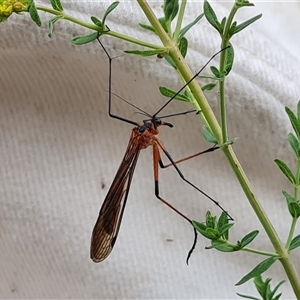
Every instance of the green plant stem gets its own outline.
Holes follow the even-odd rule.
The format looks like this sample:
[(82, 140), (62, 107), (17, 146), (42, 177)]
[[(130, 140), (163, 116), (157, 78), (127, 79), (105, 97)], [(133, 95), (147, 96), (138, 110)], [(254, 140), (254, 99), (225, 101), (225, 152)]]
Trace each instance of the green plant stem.
[[(96, 31), (100, 31), (99, 27), (93, 24), (82, 21), (71, 16), (67, 14), (63, 11), (59, 11), (46, 7), (38, 5), (36, 5), (36, 9), (42, 11), (49, 13), (53, 15), (62, 15), (64, 20), (66, 20), (79, 25), (86, 28)], [(129, 36), (113, 31), (109, 31), (104, 33), (104, 34), (112, 36), (119, 39), (127, 41), (131, 43), (149, 48), (154, 49), (160, 50), (164, 51), (164, 49), (161, 45), (157, 45), (133, 38)]]
[(174, 34), (173, 40), (176, 42), (178, 41), (179, 33), (180, 35), (180, 30), (182, 26), (182, 23), (186, 6), (186, 0), (182, 0), (181, 3), (179, 11), (177, 18), (177, 21), (175, 29)]
[[(219, 90), (220, 116), (222, 132), (222, 144), (226, 142), (228, 139), (228, 132), (227, 123), (226, 110), (225, 89), (225, 83), (226, 77), (224, 77), (224, 80), (219, 82)], [(223, 34), (221, 36), (222, 40), (221, 45), (221, 49), (222, 49), (226, 48), (229, 44), (229, 38), (230, 40), (229, 32), (234, 16), (238, 9), (235, 4), (234, 4), (230, 12), (227, 20), (225, 25)], [(227, 58), (227, 51), (222, 51), (220, 55), (220, 61), (219, 68), (220, 72), (224, 71)]]
[(293, 238), (297, 222), (297, 218), (292, 218), (292, 221), (289, 233), (286, 244), (286, 249), (289, 249), (291, 242)]
[[(270, 221), (259, 202), (254, 195), (250, 184), (231, 146), (222, 148), (224, 153), (230, 164), (248, 200), (252, 207), (265, 230), (275, 250), (280, 257), (280, 260), (286, 272), (292, 287), (297, 298), (300, 299), (300, 279), (292, 262), (288, 252), (280, 240), (278, 235)], [(144, 0), (137, 0), (138, 3), (163, 43), (168, 50), (170, 55), (185, 81), (187, 82), (194, 76), (175, 45), (163, 29), (147, 2)], [(200, 87), (194, 79), (189, 85), (214, 135), (220, 144), (223, 142), (221, 129)]]
[(263, 251), (258, 250), (256, 249), (245, 247), (240, 251), (243, 251), (257, 254), (271, 257), (278, 257), (280, 256), (276, 253), (269, 252)]

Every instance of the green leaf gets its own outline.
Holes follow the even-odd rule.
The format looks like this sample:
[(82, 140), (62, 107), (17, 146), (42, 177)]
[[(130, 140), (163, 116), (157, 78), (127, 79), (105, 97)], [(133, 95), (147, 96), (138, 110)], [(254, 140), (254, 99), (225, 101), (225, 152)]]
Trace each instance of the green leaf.
[(289, 251), (291, 251), (299, 247), (300, 245), (300, 234), (298, 235), (292, 239), (289, 249)]
[(247, 0), (236, 0), (236, 1), (235, 5), (239, 8), (247, 6), (253, 6), (255, 5), (251, 3)]
[(214, 248), (218, 250), (218, 251), (225, 252), (233, 252), (237, 250), (233, 247), (232, 246), (220, 241), (216, 241), (212, 240), (211, 243), (212, 245), (209, 247), (205, 247), (205, 249), (212, 249)]
[(54, 10), (63, 11), (63, 8), (61, 3), (60, 0), (50, 0), (52, 6)]
[(210, 143), (215, 144), (219, 143), (218, 142), (210, 129), (210, 128), (205, 125), (203, 125), (202, 129), (202, 133), (205, 140)]
[(230, 29), (229, 30), (229, 36), (232, 36), (235, 29), (237, 25), (237, 23), (235, 20), (231, 25)]
[(178, 45), (180, 52), (185, 59), (186, 53), (187, 55), (188, 44), (188, 40), (184, 37), (182, 37), (179, 42), (179, 47)]
[(254, 23), (254, 22), (262, 17), (262, 14), (260, 14), (256, 16), (236, 26), (232, 32), (230, 32), (231, 36), (232, 36), (242, 30), (249, 26), (250, 24)]
[(124, 51), (125, 53), (139, 55), (145, 57), (151, 56), (159, 54), (167, 53), (168, 52), (164, 49), (156, 49), (154, 50), (128, 50)]
[(207, 211), (206, 216), (206, 225), (208, 228), (215, 229), (217, 228), (217, 221), (215, 216), (212, 216), (210, 211)]
[(261, 299), (247, 295), (242, 294), (238, 293), (236, 293), (237, 295), (243, 298), (254, 300), (261, 300)]
[[(235, 224), (229, 224), (228, 216), (227, 216), (225, 212), (224, 213), (223, 211), (218, 220), (217, 227), (217, 228), (219, 232), (224, 238), (224, 239), (228, 240), (229, 236), (229, 229)], [(231, 225), (230, 226), (230, 227), (227, 226)]]
[(254, 279), (254, 283), (257, 290), (262, 297), (263, 299), (270, 300), (275, 300), (280, 298), (281, 294), (278, 295), (274, 297), (275, 294), (280, 286), (281, 285), (285, 282), (284, 280), (277, 284), (273, 291), (271, 289), (271, 284), (270, 286), (271, 279), (269, 278), (267, 278), (264, 282), (261, 275), (259, 276), (258, 276)]
[(298, 218), (300, 215), (300, 205), (298, 201), (297, 201), (290, 195), (285, 191), (282, 192), (286, 199), (288, 207), (288, 209), (290, 213), (293, 218)]
[(213, 9), (210, 4), (209, 4), (207, 0), (205, 0), (203, 8), (204, 14), (208, 22), (221, 34), (222, 34), (222, 27), (218, 20), (216, 15)]
[(166, 19), (163, 17), (159, 18), (158, 20), (166, 32), (168, 33), (168, 29), (166, 23)]
[(101, 28), (103, 28), (103, 25), (101, 21), (97, 18), (93, 16), (91, 16), (91, 21), (97, 26)]
[(103, 17), (102, 19), (103, 29), (105, 25), (105, 21), (108, 15), (119, 5), (119, 1), (116, 1), (114, 2), (110, 5), (109, 6), (105, 12)]
[(232, 223), (227, 223), (229, 224), (224, 224), (219, 230), (219, 234), (223, 236), (228, 240), (229, 230), (233, 225), (234, 227), (234, 224)]
[(237, 139), (238, 138), (233, 138), (235, 139), (230, 139), (225, 142), (222, 146), (222, 147), (234, 144)]
[(174, 62), (173, 63), (173, 59), (168, 55), (166, 55), (164, 56), (167, 62), (176, 70), (177, 70), (177, 68)]
[(88, 43), (94, 41), (98, 36), (98, 32), (93, 32), (93, 33), (88, 35), (79, 37), (74, 37), (76, 38), (72, 39), (72, 43), (76, 45), (80, 45)]
[(165, 20), (169, 22), (173, 20), (176, 16), (178, 12), (179, 8), (178, 0), (164, 0), (163, 10), (164, 12)]
[(299, 123), (300, 121), (300, 101), (298, 101), (297, 108), (297, 117)]
[(200, 234), (209, 239), (211, 239), (211, 236), (210, 235), (206, 233), (207, 226), (205, 224), (197, 222), (198, 221), (192, 221), (192, 223), (194, 227)]
[(285, 110), (289, 118), (293, 128), (299, 140), (300, 136), (300, 126), (299, 122), (300, 123), (294, 113), (287, 107), (285, 107)]
[(139, 26), (142, 27), (142, 28), (150, 31), (156, 33), (154, 28), (152, 26), (144, 24), (139, 23)]
[(243, 238), (242, 239), (240, 242), (241, 249), (242, 247), (243, 249), (246, 245), (250, 244), (259, 233), (259, 231), (257, 230), (255, 230), (249, 233)]
[(288, 136), (288, 141), (290, 145), (294, 151), (297, 157), (300, 158), (300, 151), (299, 142), (298, 140), (293, 133), (289, 133)]
[(215, 229), (209, 227), (206, 229), (206, 233), (211, 240), (216, 240), (220, 238), (220, 236), (219, 232)]
[(213, 73), (216, 78), (220, 78), (220, 73), (218, 69), (219, 68), (214, 67), (216, 66), (211, 66), (210, 69), (212, 73)]
[[(177, 92), (166, 87), (162, 86), (160, 86), (159, 89), (160, 93), (164, 96), (170, 99), (174, 97), (174, 96)], [(190, 101), (188, 97), (187, 97), (183, 94), (179, 94), (177, 95), (176, 95), (174, 99), (182, 101), (188, 102)]]
[(207, 90), (211, 90), (218, 84), (216, 83), (210, 83), (208, 84), (207, 84), (201, 87), (202, 92), (203, 91)]
[(278, 258), (276, 257), (271, 257), (267, 259), (258, 264), (255, 268), (242, 278), (239, 282), (235, 284), (237, 286), (243, 284), (249, 280), (250, 279), (256, 277), (260, 275), (267, 270), (276, 262)]
[(189, 29), (193, 27), (196, 23), (198, 23), (201, 18), (202, 18), (204, 14), (203, 13), (201, 14), (193, 21), (180, 30), (179, 36), (178, 38), (179, 40), (187, 33)]
[(32, 20), (39, 26), (41, 26), (41, 21), (39, 16), (34, 1), (32, 1), (29, 7), (29, 13)]
[(234, 60), (234, 49), (231, 43), (228, 44), (231, 46), (231, 47), (226, 50), (225, 50), (227, 55), (226, 56), (226, 62), (224, 70), (226, 73), (227, 76), (230, 72), (231, 71)]
[(64, 18), (63, 15), (59, 15), (53, 18), (49, 21), (49, 31), (48, 35), (51, 39), (54, 29), (54, 24), (59, 20)]
[(282, 161), (278, 159), (275, 159), (274, 162), (276, 163), (283, 173), (294, 186), (296, 183), (296, 179), (291, 171), (286, 164)]
[(221, 24), (222, 32), (223, 32), (227, 18), (225, 17), (224, 17), (221, 22)]

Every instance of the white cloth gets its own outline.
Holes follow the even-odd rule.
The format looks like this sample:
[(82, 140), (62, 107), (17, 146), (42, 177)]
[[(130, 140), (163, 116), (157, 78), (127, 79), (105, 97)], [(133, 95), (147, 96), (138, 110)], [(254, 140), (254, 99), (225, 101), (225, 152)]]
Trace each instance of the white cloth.
[[(47, 35), (47, 22), (49, 15), (41, 13), (43, 25), (40, 29), (27, 16), (14, 16), (0, 26), (1, 100), (0, 122), (1, 126), (0, 145), (1, 172), (0, 189), (0, 298), (20, 298), (177, 299), (238, 299), (236, 292), (256, 295), (251, 281), (240, 287), (233, 286), (264, 257), (242, 252), (230, 254), (204, 249), (210, 242), (200, 236), (188, 267), (184, 261), (193, 241), (193, 231), (189, 224), (157, 200), (154, 194), (151, 150), (142, 151), (138, 162), (118, 239), (111, 255), (103, 263), (95, 264), (89, 258), (90, 236), (100, 208), (125, 151), (131, 130), (130, 125), (108, 117), (107, 59), (97, 43), (81, 46), (72, 46), (70, 41), (73, 37), (91, 32), (65, 21), (57, 23), (51, 40)], [(281, 190), (292, 192), (291, 187), (273, 162), (276, 157), (294, 164), (293, 154), (285, 140), (291, 129), (283, 107), (289, 105), (295, 112), (297, 102), (300, 98), (300, 30), (300, 4), (296, 2), (261, 2), (253, 8), (242, 8), (237, 15), (239, 23), (262, 12), (264, 17), (231, 39), (235, 49), (235, 64), (227, 83), (228, 125), (230, 138), (238, 137), (234, 147), (255, 192), (284, 242), (288, 234), (290, 219)], [(229, 238), (235, 242), (252, 230), (259, 229), (260, 234), (250, 247), (271, 251), (272, 247), (220, 150), (178, 165), (186, 177), (221, 203), (234, 217), (236, 223)], [(113, 88), (115, 93), (151, 114), (167, 100), (158, 94), (158, 84), (178, 89), (181, 85), (164, 61), (153, 58), (143, 59), (124, 55), (113, 61)], [(202, 222), (208, 209), (219, 216), (220, 212), (212, 203), (181, 180), (173, 169), (160, 170), (160, 195), (189, 217)], [(175, 160), (209, 147), (201, 136), (201, 125), (196, 115), (167, 119), (175, 125), (174, 129), (162, 128), (160, 138)], [(187, 59), (193, 71), (197, 71), (219, 47), (218, 33), (203, 19), (189, 33), (190, 48)], [(112, 30), (154, 42), (154, 38), (138, 28), (137, 22), (146, 22), (137, 3), (123, 1), (106, 22)], [(70, 2), (64, 4), (66, 12), (88, 22), (91, 15), (101, 17), (108, 2)], [(114, 113), (138, 121), (144, 118), (136, 110), (114, 97)], [(123, 50), (139, 48), (131, 44), (121, 43), (106, 36), (103, 41), (111, 55), (121, 55)], [(286, 277), (281, 266), (278, 262), (263, 277), (273, 277), (273, 285)], [(189, 3), (186, 24), (202, 12), (202, 2)], [(228, 13), (231, 3), (211, 2), (220, 18)], [(175, 101), (165, 110), (164, 114), (190, 109), (189, 105)], [(284, 292), (282, 299), (294, 299), (293, 293), (287, 281), (279, 290)], [(217, 90), (206, 93), (212, 107), (217, 114)], [(300, 271), (299, 250), (292, 254), (296, 267)], [(161, 3), (150, 2), (157, 12)]]

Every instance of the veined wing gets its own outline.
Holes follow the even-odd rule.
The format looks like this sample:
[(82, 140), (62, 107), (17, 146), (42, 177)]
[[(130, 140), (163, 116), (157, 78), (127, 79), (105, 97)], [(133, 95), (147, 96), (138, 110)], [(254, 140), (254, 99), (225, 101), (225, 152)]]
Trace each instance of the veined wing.
[(117, 238), (129, 191), (132, 178), (140, 151), (139, 134), (138, 136), (133, 130), (123, 159), (118, 170), (111, 186), (99, 212), (99, 216), (97, 220), (92, 233), (90, 254), (91, 258), (94, 262), (101, 262), (109, 255), (112, 250)]

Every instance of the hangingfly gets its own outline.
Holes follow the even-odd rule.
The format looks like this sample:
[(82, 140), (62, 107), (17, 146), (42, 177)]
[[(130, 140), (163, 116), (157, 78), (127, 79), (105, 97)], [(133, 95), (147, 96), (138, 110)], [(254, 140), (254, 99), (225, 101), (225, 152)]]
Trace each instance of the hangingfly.
[[(214, 55), (196, 75), (170, 99), (152, 116), (142, 110), (131, 104), (133, 106), (150, 118), (140, 124), (112, 114), (111, 111), (111, 97), (112, 93), (111, 82), (111, 68), (112, 58), (104, 47), (100, 40), (98, 40), (109, 60), (109, 116), (131, 124), (135, 126), (132, 130), (128, 145), (123, 159), (100, 210), (99, 215), (92, 233), (90, 254), (91, 258), (94, 262), (101, 262), (109, 255), (113, 248), (116, 241), (128, 196), (131, 182), (137, 161), (141, 150), (151, 146), (153, 150), (155, 192), (155, 196), (174, 211), (192, 224), (191, 220), (171, 205), (159, 195), (158, 168), (163, 168), (173, 166), (182, 179), (212, 201), (232, 219), (228, 213), (220, 206), (220, 204), (185, 178), (176, 164), (193, 157), (212, 151), (220, 147), (214, 146), (206, 150), (175, 162), (156, 135), (159, 134), (158, 127), (163, 126), (174, 127), (171, 123), (165, 122), (160, 119), (163, 118), (190, 113), (192, 111), (160, 117), (156, 117), (175, 97), (178, 94), (191, 82), (218, 53)], [(197, 233), (194, 228), (194, 239), (192, 247), (189, 252), (187, 258), (187, 263), (197, 241)], [(161, 159), (160, 152), (160, 148), (169, 160), (170, 164), (164, 165)]]

